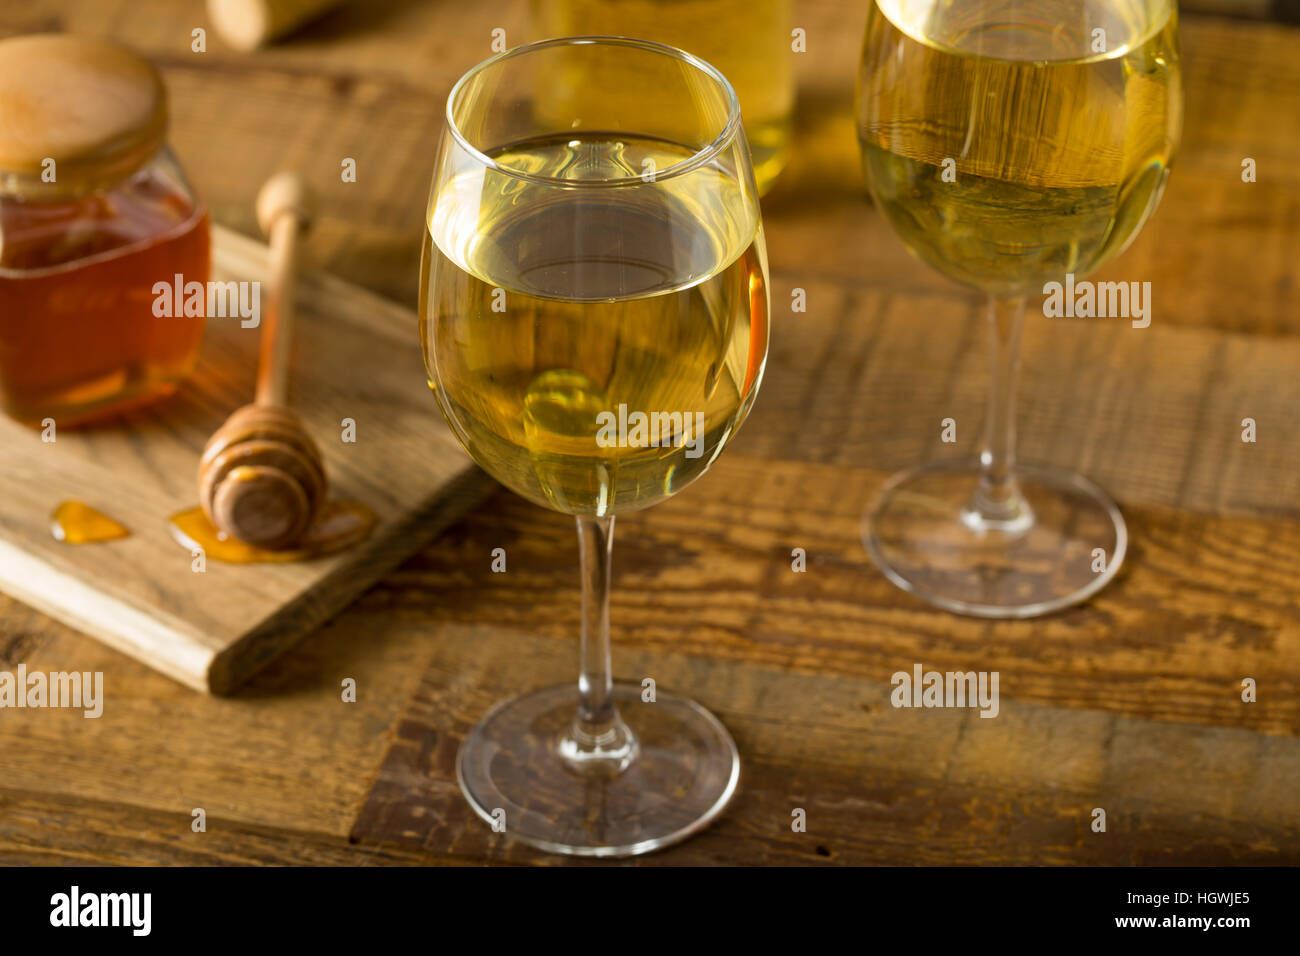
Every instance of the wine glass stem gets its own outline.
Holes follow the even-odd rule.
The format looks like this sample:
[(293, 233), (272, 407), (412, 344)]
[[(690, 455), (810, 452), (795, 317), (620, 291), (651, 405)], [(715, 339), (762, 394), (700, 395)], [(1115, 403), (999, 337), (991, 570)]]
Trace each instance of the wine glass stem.
[(578, 711), (570, 731), (560, 742), (560, 752), (574, 771), (584, 774), (605, 775), (622, 772), (636, 755), (636, 741), (618, 713), (613, 696), (609, 626), (609, 593), (612, 563), (613, 517), (579, 517), (577, 522), (582, 580), (581, 670), (578, 683), (579, 697)]
[(991, 296), (989, 300), (989, 340), (991, 375), (983, 440), (980, 452), (980, 470), (977, 486), (963, 513), (963, 520), (977, 532), (1023, 533), (1033, 522), (1032, 511), (1020, 492), (1015, 473), (1015, 392), (1019, 361), (1019, 349), (1025, 309), (1025, 297), (1001, 298)]

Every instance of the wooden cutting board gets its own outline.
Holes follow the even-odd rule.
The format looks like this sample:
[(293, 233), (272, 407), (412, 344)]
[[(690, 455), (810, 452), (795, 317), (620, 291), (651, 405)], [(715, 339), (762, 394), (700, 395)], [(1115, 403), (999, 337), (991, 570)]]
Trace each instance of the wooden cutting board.
[[(174, 398), (105, 427), (57, 430), (53, 441), (0, 415), (0, 589), (195, 688), (214, 693), (226, 693), (343, 606), (483, 497), (491, 487), (447, 429), (427, 388), (414, 313), (328, 275), (305, 272), (298, 279), (291, 399), (323, 451), (333, 498), (355, 498), (376, 511), (379, 521), (369, 540), (345, 552), (302, 563), (233, 565), (208, 558), (201, 574), (167, 529), (169, 516), (196, 505), (197, 458), (209, 436), (235, 408), (252, 399), (260, 328), (242, 328), (238, 318), (209, 318), (199, 367)], [(72, 546), (55, 540), (50, 530), (51, 511), (66, 498), (85, 501), (132, 529), (128, 539)], [(262, 280), (268, 249), (254, 240), (213, 227), (213, 279)], [(355, 421), (355, 442), (344, 442), (344, 418)]]

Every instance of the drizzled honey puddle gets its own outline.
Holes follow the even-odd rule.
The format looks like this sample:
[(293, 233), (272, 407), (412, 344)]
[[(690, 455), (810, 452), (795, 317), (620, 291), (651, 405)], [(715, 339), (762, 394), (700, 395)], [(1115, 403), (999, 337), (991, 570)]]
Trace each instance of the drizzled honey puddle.
[(362, 503), (351, 500), (336, 500), (325, 504), (297, 546), (287, 549), (273, 550), (256, 547), (240, 541), (217, 529), (198, 505), (172, 516), (169, 522), (169, 529), (174, 539), (187, 550), (201, 548), (207, 556), (228, 563), (282, 563), (315, 559), (350, 548), (369, 537), (378, 521), (375, 513)]
[(82, 544), (103, 542), (128, 537), (131, 531), (115, 520), (83, 502), (75, 500), (65, 500), (57, 506), (51, 516), (51, 533), (55, 539), (68, 544)]

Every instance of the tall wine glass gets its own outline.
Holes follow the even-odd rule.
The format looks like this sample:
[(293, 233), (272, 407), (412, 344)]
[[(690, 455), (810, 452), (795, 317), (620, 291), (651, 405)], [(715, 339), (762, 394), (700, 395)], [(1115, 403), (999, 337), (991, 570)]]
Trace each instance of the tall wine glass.
[(1117, 507), (1101, 489), (1078, 474), (1049, 467), (1016, 465), (1013, 397), (1026, 297), (1057, 281), (1067, 287), (1125, 249), (1158, 203), (1181, 129), (1181, 84), (1175, 3), (1165, 0), (875, 0), (868, 21), (859, 77), (857, 115), (865, 172), (878, 207), (912, 253), (941, 272), (988, 295), (992, 376), (982, 445), (977, 460), (933, 463), (891, 478), (868, 516), (865, 535), (869, 552), (891, 581), (942, 608), (983, 617), (1032, 617), (1085, 600), (1115, 576), (1126, 554), (1127, 529)]
[(708, 64), (675, 48), (622, 37), (552, 39), (512, 49), (471, 69), (452, 90), (429, 204), (421, 270), (421, 334), (429, 379), (445, 417), (472, 457), (497, 480), (532, 502), (576, 517), (582, 576), (581, 669), (577, 683), (537, 690), (494, 707), (469, 734), (458, 755), (459, 782), (473, 809), (511, 836), (550, 851), (591, 856), (632, 855), (678, 841), (715, 819), (734, 793), (740, 768), (735, 744), (720, 722), (696, 703), (659, 689), (652, 673), (627, 683), (611, 681), (608, 596), (614, 517), (660, 502), (703, 475), (744, 420), (756, 394), (766, 360), (769, 301), (766, 257), (754, 179), (735, 94), (725, 78)]

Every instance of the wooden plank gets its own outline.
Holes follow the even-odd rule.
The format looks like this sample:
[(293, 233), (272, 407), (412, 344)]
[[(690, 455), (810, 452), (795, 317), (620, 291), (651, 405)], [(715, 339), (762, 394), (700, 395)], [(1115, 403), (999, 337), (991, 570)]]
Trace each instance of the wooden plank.
[[(1103, 710), (1128, 717), (1295, 735), (1300, 723), (1300, 563), (1300, 522), (1205, 516), (1145, 505), (1126, 509), (1133, 549), (1119, 578), (1085, 606), (1035, 620), (990, 622), (948, 615), (895, 588), (871, 565), (860, 539), (860, 517), (885, 476), (841, 466), (813, 466), (724, 454), (705, 478), (653, 511), (620, 517), (616, 534), (613, 615), (616, 644), (801, 673), (880, 681), (919, 660), (940, 670), (1000, 670), (1005, 694), (1042, 706)], [(503, 493), (377, 587), (398, 607), (423, 609), (432, 617), (571, 640), (578, 630), (577, 554), (570, 521), (529, 506)], [(1249, 676), (1267, 690), (1254, 705), (1241, 703), (1241, 680)], [(490, 571), (490, 551), (497, 546), (507, 551), (507, 574)], [(808, 571), (793, 572), (790, 552), (805, 549)]]
[[(476, 502), (487, 486), (439, 418), (426, 386), (415, 316), (372, 295), (325, 276), (307, 276), (299, 284), (299, 305), (303, 318), (296, 345), (291, 399), (322, 448), (333, 497), (357, 499), (375, 511), (379, 521), (370, 539), (342, 553), (308, 562), (239, 566), (208, 559), (204, 573), (195, 573), (191, 553), (170, 538), (168, 516), (196, 505), (196, 459), (208, 437), (234, 408), (251, 400), (259, 329), (243, 328), (238, 318), (210, 319), (199, 369), (175, 399), (106, 428), (57, 431), (55, 442), (6, 419), (0, 429), (0, 588), (201, 690), (227, 692), (336, 611)], [(59, 501), (82, 499), (133, 529), (129, 539), (75, 547), (52, 539), (48, 518)], [(264, 272), (265, 247), (219, 228), (215, 237), (214, 271), (219, 280), (259, 281)], [(356, 442), (341, 441), (343, 419), (355, 422)]]
[[(288, 841), (305, 832), (345, 839), (390, 743), (390, 728), (417, 687), (434, 648), (430, 625), (424, 616), (395, 607), (387, 596), (368, 594), (228, 696), (199, 695), (144, 665), (0, 595), (0, 670), (12, 673), (24, 662), (29, 671), (73, 670), (103, 673), (104, 701), (102, 717), (88, 720), (79, 711), (47, 709), (0, 709), (0, 789), (44, 795), (52, 815), (83, 800), (90, 818), (99, 815), (94, 805), (132, 807), (147, 811), (138, 824), (143, 829), (164, 818), (168, 834), (187, 830), (192, 809), (201, 806), (215, 823), (209, 832), (240, 825), (289, 831)], [(356, 702), (342, 700), (342, 681), (355, 681)]]
[[(1300, 864), (1300, 821), (1294, 812), (1293, 794), (1300, 783), (1300, 740), (1194, 725), (1162, 725), (1106, 713), (1024, 703), (1005, 683), (999, 716), (984, 720), (972, 711), (894, 709), (887, 680), (800, 675), (743, 661), (723, 661), (661, 648), (654, 651), (619, 646), (615, 672), (633, 679), (652, 675), (661, 687), (694, 697), (717, 714), (733, 733), (743, 757), (741, 789), (731, 809), (713, 827), (684, 844), (643, 860), (654, 865), (839, 863), (1127, 864)], [(499, 835), (473, 816), (455, 784), (454, 756), (467, 728), (498, 698), (571, 678), (577, 648), (524, 631), (480, 625), (439, 628), (435, 659), (399, 724), (399, 732), (351, 836), (359, 842), (504, 862), (559, 862)], [(1107, 832), (1092, 832), (1093, 808), (1106, 809)], [(794, 810), (806, 811), (807, 832), (791, 830)], [(698, 629), (689, 619), (678, 619), (682, 638)], [(1211, 780), (1202, 775), (1208, 766), (1224, 771)]]
[[(1186, 329), (1163, 321), (1159, 301), (1149, 328), (1134, 328), (1125, 320), (1027, 317), (1018, 390), (1020, 460), (1045, 462), (1085, 472), (1124, 503), (1161, 505), (1210, 512), (1300, 517), (1300, 342), (1205, 329)], [(803, 279), (782, 269), (773, 277), (773, 331), (769, 365), (755, 409), (733, 448), (739, 454), (895, 471), (937, 458), (974, 455), (980, 439), (988, 381), (986, 320), (982, 303), (962, 296), (895, 292)], [(791, 291), (803, 288), (808, 312), (791, 313)], [(941, 441), (942, 420), (956, 420), (956, 443)], [(1243, 418), (1257, 422), (1256, 442), (1242, 442)]]
[(81, 799), (51, 798), (49, 794), (0, 789), (0, 866), (268, 866), (337, 866), (456, 865), (456, 858), (436, 859), (396, 848), (360, 847), (344, 839), (306, 832), (252, 826), (209, 816), (206, 832), (192, 832), (190, 815), (168, 814)]

